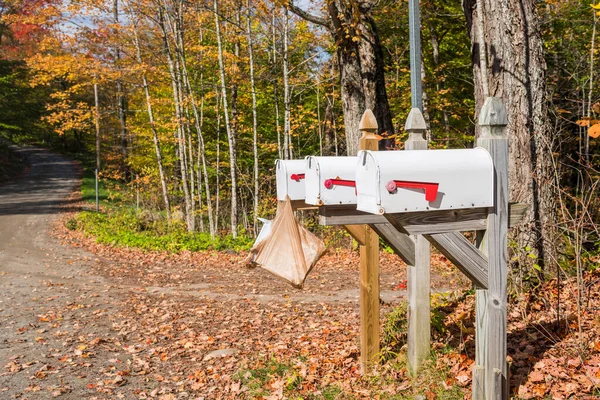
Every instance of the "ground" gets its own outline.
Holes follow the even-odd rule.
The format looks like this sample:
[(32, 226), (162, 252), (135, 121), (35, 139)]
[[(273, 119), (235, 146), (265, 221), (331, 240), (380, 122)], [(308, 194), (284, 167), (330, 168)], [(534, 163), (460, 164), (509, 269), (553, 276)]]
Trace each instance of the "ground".
[[(249, 269), (243, 261), (245, 254), (211, 252), (172, 254), (140, 251), (101, 245), (64, 225), (70, 214), (80, 207), (77, 191), (80, 174), (77, 164), (42, 149), (28, 148), (19, 150), (31, 166), (21, 178), (0, 187), (0, 398), (42, 399), (58, 397), (68, 399), (158, 398), (163, 399), (194, 398), (369, 398), (406, 392), (405, 398), (411, 398), (412, 382), (404, 369), (384, 364), (380, 378), (361, 377), (359, 369), (358, 255), (349, 249), (329, 252), (317, 265), (302, 290), (294, 289), (260, 269)], [(591, 393), (600, 382), (600, 356), (581, 361), (559, 345), (567, 335), (552, 335), (551, 322), (529, 325), (521, 314), (529, 312), (517, 307), (510, 310), (516, 322), (509, 327), (509, 350), (514, 357), (515, 387), (525, 398), (536, 389), (548, 394), (555, 387), (572, 384), (561, 393)], [(472, 296), (467, 293), (462, 304), (450, 301), (444, 332), (458, 351), (431, 361), (436, 368), (446, 367), (453, 375), (425, 392), (428, 398), (463, 398), (456, 385), (469, 387), (472, 358)], [(381, 279), (382, 321), (405, 296), (405, 267), (395, 255), (382, 253)], [(432, 292), (445, 293), (464, 286), (464, 280), (441, 258), (436, 258)], [(590, 337), (593, 357), (596, 342)], [(555, 375), (545, 375), (549, 365)]]

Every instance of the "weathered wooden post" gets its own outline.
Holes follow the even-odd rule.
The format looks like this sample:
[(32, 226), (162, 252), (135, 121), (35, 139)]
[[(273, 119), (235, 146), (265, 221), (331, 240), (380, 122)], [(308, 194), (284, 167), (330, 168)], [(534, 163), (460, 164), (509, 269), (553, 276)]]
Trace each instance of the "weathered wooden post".
[[(367, 225), (354, 226), (353, 231), (359, 230), (363, 233), (358, 241), (360, 245), (360, 312), (361, 324), (360, 328), (361, 350), (361, 369), (363, 373), (369, 373), (376, 362), (380, 352), (379, 339), (379, 316), (380, 312), (379, 305), (379, 238), (376, 232)], [(359, 141), (359, 149), (377, 151), (379, 144), (375, 133), (378, 127), (376, 119), (371, 110), (367, 109), (363, 115), (359, 125), (362, 135)]]
[[(429, 356), (430, 350), (430, 245), (427, 239), (420, 235), (411, 235), (415, 245), (415, 258), (414, 265), (407, 265), (408, 311), (408, 363), (411, 373), (415, 374), (423, 360)], [(426, 130), (426, 123), (419, 108), (412, 108), (405, 124), (405, 130), (409, 133), (409, 137), (405, 144), (405, 150), (427, 150), (429, 144), (423, 135)]]
[[(505, 108), (500, 98), (487, 97), (479, 115), (479, 124), (481, 128), (481, 137), (477, 140), (478, 145), (488, 150), (492, 158), (494, 167), (494, 206), (488, 216), (486, 237), (484, 241), (488, 256), (488, 284), (486, 314), (481, 312), (483, 308), (481, 302), (485, 297), (485, 292), (479, 290), (478, 297), (477, 327), (482, 330), (475, 333), (482, 339), (476, 341), (479, 362), (485, 361), (483, 371), (486, 377), (478, 382), (485, 382), (484, 392), (486, 400), (508, 399), (507, 358), (507, 341), (506, 337), (507, 325), (507, 237), (509, 220), (508, 209), (508, 138), (504, 129), (508, 123)], [(474, 384), (474, 393), (478, 391)], [(487, 331), (484, 323), (487, 322)], [(481, 359), (482, 354), (486, 359)]]

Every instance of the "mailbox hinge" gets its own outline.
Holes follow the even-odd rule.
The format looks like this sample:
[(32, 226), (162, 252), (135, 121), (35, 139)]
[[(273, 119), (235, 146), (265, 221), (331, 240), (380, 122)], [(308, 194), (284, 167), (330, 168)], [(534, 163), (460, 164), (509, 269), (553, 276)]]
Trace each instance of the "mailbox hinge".
[(391, 180), (386, 185), (387, 190), (391, 193), (395, 193), (397, 190), (397, 188), (407, 188), (424, 189), (425, 193), (425, 199), (430, 202), (435, 200), (437, 197), (439, 183), (421, 182), (408, 181), (396, 180)]
[(294, 180), (294, 181), (298, 182), (303, 179), (305, 179), (305, 174), (303, 173), (301, 174), (291, 174), (290, 179)]

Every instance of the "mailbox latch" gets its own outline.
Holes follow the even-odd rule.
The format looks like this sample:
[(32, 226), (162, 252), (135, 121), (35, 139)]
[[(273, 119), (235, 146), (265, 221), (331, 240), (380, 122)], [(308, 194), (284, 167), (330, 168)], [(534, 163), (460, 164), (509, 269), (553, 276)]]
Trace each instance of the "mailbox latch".
[(301, 174), (291, 174), (290, 179), (294, 180), (294, 181), (298, 182), (303, 179), (305, 179), (305, 174), (303, 173)]
[(391, 193), (396, 193), (397, 188), (407, 188), (424, 189), (425, 193), (425, 199), (429, 202), (434, 201), (437, 197), (439, 183), (421, 182), (409, 181), (395, 180), (387, 182), (386, 186), (387, 190)]

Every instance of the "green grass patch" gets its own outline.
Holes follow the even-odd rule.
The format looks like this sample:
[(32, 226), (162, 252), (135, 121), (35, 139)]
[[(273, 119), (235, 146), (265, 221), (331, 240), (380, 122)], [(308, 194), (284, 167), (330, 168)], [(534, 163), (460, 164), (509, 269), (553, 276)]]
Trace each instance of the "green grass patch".
[(146, 221), (138, 217), (134, 211), (126, 208), (120, 208), (106, 214), (89, 211), (84, 211), (78, 214), (74, 221), (67, 221), (67, 227), (71, 229), (81, 229), (87, 234), (95, 237), (98, 242), (123, 247), (134, 247), (146, 250), (177, 252), (184, 251), (227, 250), (241, 251), (251, 248), (254, 239), (241, 236), (235, 239), (231, 236), (217, 237), (213, 240), (208, 233), (193, 233), (187, 232), (181, 223), (174, 222), (168, 225), (166, 221)]

